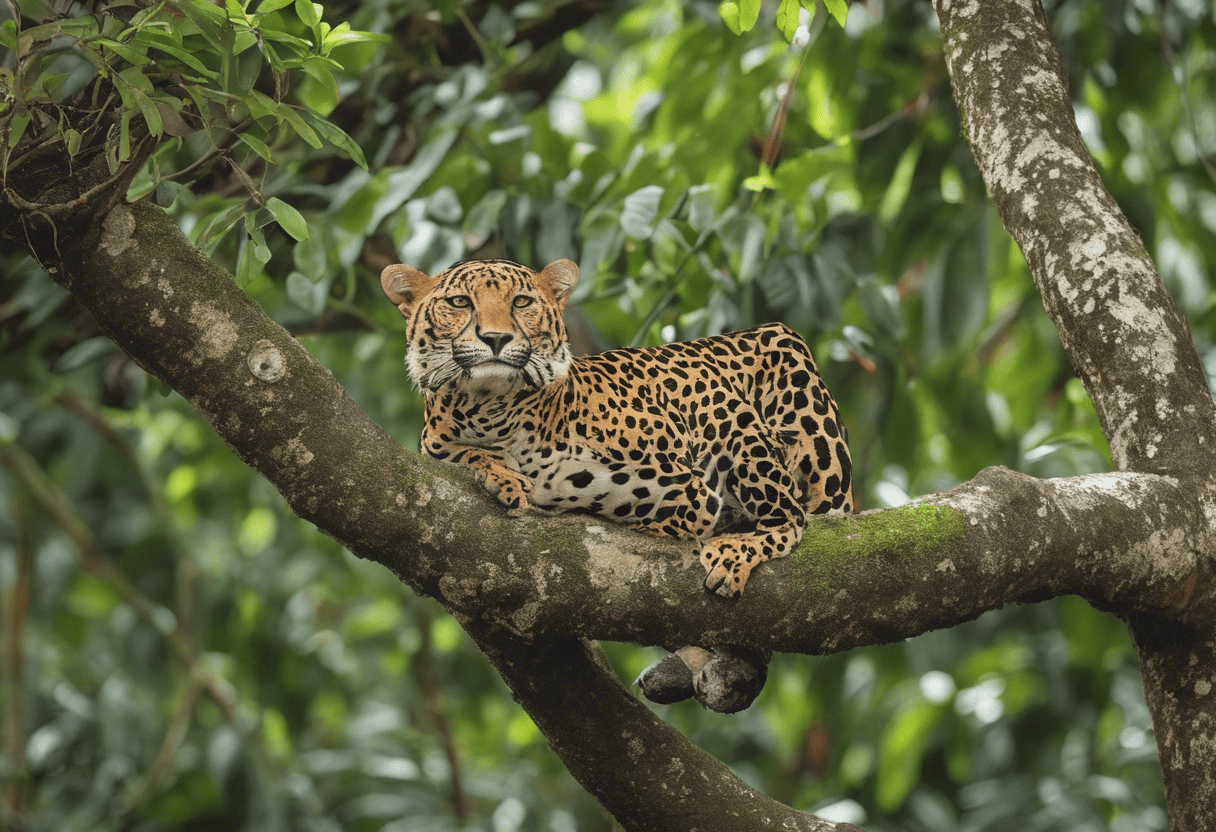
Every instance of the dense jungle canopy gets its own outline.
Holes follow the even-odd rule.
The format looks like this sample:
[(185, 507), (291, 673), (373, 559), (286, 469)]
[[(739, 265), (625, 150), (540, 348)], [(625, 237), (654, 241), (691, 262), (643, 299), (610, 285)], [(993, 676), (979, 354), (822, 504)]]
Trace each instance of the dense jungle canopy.
[[(16, 171), (31, 135), (57, 130), (71, 156), (103, 140), (110, 173), (137, 159), (126, 197), (162, 206), (192, 241), (324, 365), (364, 411), (409, 449), (417, 448), (423, 403), (405, 377), (403, 323), (378, 286), (382, 266), (403, 261), (432, 273), (468, 257), (508, 257), (536, 268), (568, 256), (582, 271), (567, 319), (578, 351), (664, 343), (781, 319), (807, 337), (848, 426), (861, 505), (876, 509), (956, 486), (991, 464), (1046, 478), (1112, 470), (1107, 441), (1016, 246), (992, 209), (953, 101), (936, 15), (928, 3), (869, 0), (799, 14), (799, 3), (572, 0), (331, 3), (179, 0), (128, 5), (16, 0), (0, 8), (0, 154)], [(574, 779), (452, 615), (294, 515), (276, 489), (235, 455), (186, 401), (123, 353), (28, 250), (47, 250), (46, 225), (1, 221), (0, 278), (0, 827), (6, 830), (609, 831), (614, 821)], [(1072, 596), (991, 612), (970, 623), (901, 642), (818, 657), (776, 654), (767, 686), (751, 710), (727, 718), (685, 702), (654, 710), (764, 794), (866, 830), (1137, 832), (1168, 829), (1160, 768), (1134, 649), (1118, 620)], [(1044, 5), (1067, 68), (1077, 125), (1102, 178), (1144, 243), (1189, 325), (1209, 378), (1216, 373), (1216, 243), (1216, 10), (1199, 0), (1062, 0)], [(604, 642), (615, 671), (627, 684), (662, 651)]]

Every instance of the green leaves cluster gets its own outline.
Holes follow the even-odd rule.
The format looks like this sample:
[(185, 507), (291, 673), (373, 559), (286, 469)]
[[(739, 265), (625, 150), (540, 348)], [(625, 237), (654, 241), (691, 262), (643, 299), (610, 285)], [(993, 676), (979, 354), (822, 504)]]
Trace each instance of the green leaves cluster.
[[(803, 9), (812, 15), (826, 10), (841, 28), (845, 25), (848, 11), (848, 0), (780, 0), (776, 15), (776, 25), (788, 41), (792, 41), (799, 26), (800, 15)], [(737, 35), (751, 31), (758, 21), (761, 8), (761, 0), (726, 0), (718, 6), (719, 14), (730, 30)]]
[[(296, 210), (277, 197), (267, 201), (235, 152), (236, 141), (270, 166), (284, 161), (283, 148), (298, 139), (315, 149), (328, 142), (365, 167), (362, 150), (345, 132), (325, 119), (339, 99), (334, 74), (342, 68), (332, 53), (345, 45), (382, 41), (384, 37), (353, 31), (346, 22), (333, 27), (321, 20), (322, 6), (312, 3), (265, 0), (257, 5), (230, 0), (221, 6), (202, 0), (169, 0), (146, 6), (107, 6), (92, 14), (57, 17), (35, 26), (24, 26), (18, 17), (0, 22), (0, 46), (12, 52), (12, 67), (0, 67), (0, 131), (6, 150), (0, 166), (5, 173), (28, 157), (31, 148), (61, 145), (72, 157), (103, 151), (111, 174), (127, 163), (153, 156), (155, 163), (132, 187), (132, 198), (160, 189), (160, 197), (168, 202), (182, 190), (161, 167), (167, 156), (189, 145), (191, 151), (239, 161), (238, 175), (254, 203), (263, 206), (296, 240), (307, 238), (306, 224)], [(261, 231), (265, 222), (246, 222), (253, 246), (240, 271), (249, 279), (254, 257), (262, 264), (270, 258)], [(135, 160), (134, 147), (142, 143), (150, 147)], [(239, 218), (234, 211), (221, 231), (235, 223)]]

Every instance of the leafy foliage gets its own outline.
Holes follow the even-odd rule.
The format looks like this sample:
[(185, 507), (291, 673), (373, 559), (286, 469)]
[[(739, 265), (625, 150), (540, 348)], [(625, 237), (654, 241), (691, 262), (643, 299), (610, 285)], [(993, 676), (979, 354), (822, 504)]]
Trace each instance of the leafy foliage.
[[(582, 350), (691, 337), (780, 318), (807, 335), (849, 424), (863, 503), (872, 508), (949, 487), (994, 463), (1046, 477), (1106, 469), (1111, 464), (1091, 407), (1042, 311), (1019, 253), (996, 222), (958, 126), (929, 8), (910, 2), (827, 6), (842, 28), (782, 4), (722, 4), (455, 4), (172, 1), (82, 14), (29, 0), (0, 25), (0, 125), (6, 169), (21, 162), (22, 140), (60, 141), (73, 153), (102, 147), (115, 171), (145, 139), (155, 146), (128, 196), (156, 199), (402, 443), (415, 448), (422, 405), (404, 377), (400, 317), (379, 292), (378, 268), (401, 260), (432, 272), (467, 256), (506, 256), (535, 265), (572, 256), (582, 270), (571, 327)], [(277, 495), (230, 454), (179, 397), (151, 383), (29, 259), (8, 253), (0, 286), (0, 587), (4, 600), (2, 795), (6, 821), (33, 829), (493, 829), (608, 830), (610, 822), (566, 774), (451, 618), (289, 515)], [(774, 797), (873, 829), (997, 830), (1165, 829), (1159, 774), (1134, 660), (1121, 627), (1076, 599), (1001, 612), (909, 642), (816, 659), (780, 656), (757, 706), (734, 719), (708, 715), (688, 703), (663, 708), (664, 716)], [(1210, 84), (1216, 21), (1202, 4), (1178, 3), (1150, 13), (1137, 4), (1061, 0), (1048, 9), (1069, 63), (1080, 126), (1109, 186), (1143, 236), (1191, 324), (1207, 366), (1216, 370), (1210, 274), (1216, 254), (1216, 102)], [(608, 644), (622, 678), (631, 679), (654, 651)]]

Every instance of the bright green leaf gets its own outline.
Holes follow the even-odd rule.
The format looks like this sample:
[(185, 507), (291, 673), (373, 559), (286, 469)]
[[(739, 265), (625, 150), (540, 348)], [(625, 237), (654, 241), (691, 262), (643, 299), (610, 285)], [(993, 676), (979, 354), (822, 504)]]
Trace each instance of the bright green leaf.
[(942, 711), (942, 706), (932, 704), (922, 699), (909, 704), (890, 721), (881, 740), (877, 782), (875, 790), (875, 799), (881, 809), (886, 812), (893, 811), (901, 805), (918, 780), (929, 736)]
[(842, 28), (845, 25), (848, 12), (848, 4), (847, 0), (821, 0), (831, 15)]
[(776, 24), (787, 40), (792, 41), (797, 30), (802, 6), (799, 0), (780, 0), (776, 18)]
[(309, 27), (315, 27), (320, 20), (321, 14), (323, 7), (319, 4), (315, 4), (307, 0), (294, 0), (294, 5), (297, 15), (304, 24)]
[(717, 218), (714, 210), (717, 193), (714, 186), (706, 184), (695, 186), (689, 189), (688, 195), (689, 215), (689, 223), (696, 232), (703, 233), (712, 227)]
[(145, 93), (137, 89), (131, 89), (131, 95), (147, 124), (150, 134), (154, 137), (160, 137), (163, 132), (163, 123), (158, 108)]
[(744, 187), (752, 191), (759, 192), (775, 188), (777, 184), (773, 176), (772, 170), (766, 165), (762, 164), (759, 172), (755, 175), (746, 178), (743, 183)]
[(321, 141), (314, 130), (307, 124), (296, 110), (289, 105), (281, 104), (275, 108), (276, 114), (286, 121), (305, 142), (315, 148), (321, 148)]
[(924, 140), (919, 136), (901, 154), (882, 199), (878, 212), (881, 219), (888, 223), (893, 222), (899, 214), (911, 190), (913, 177)]

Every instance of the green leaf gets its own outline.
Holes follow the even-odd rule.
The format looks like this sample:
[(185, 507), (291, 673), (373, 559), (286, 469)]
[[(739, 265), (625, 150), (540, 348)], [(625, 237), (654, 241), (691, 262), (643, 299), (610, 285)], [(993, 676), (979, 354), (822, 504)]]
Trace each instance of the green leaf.
[(237, 286), (245, 286), (261, 273), (261, 264), (255, 255), (256, 247), (252, 241), (245, 239), (240, 253), (235, 274)]
[(152, 62), (145, 53), (133, 48), (126, 44), (120, 43), (116, 41), (107, 39), (100, 39), (95, 42), (117, 55), (122, 59), (133, 66), (144, 66)]
[(224, 12), (206, 0), (177, 0), (168, 4), (172, 8), (180, 12), (190, 20), (203, 38), (220, 51), (221, 56), (227, 55), (225, 29), (231, 37), (230, 26)]
[(311, 28), (316, 26), (320, 20), (323, 7), (319, 4), (315, 4), (307, 0), (294, 0), (294, 6), (298, 17), (305, 25)]
[(192, 53), (175, 42), (170, 38), (154, 32), (143, 32), (140, 39), (146, 42), (153, 48), (178, 60), (196, 72), (211, 80), (218, 79), (218, 72), (209, 68)]
[(343, 151), (358, 165), (366, 171), (368, 166), (362, 149), (353, 139), (340, 128), (321, 117), (306, 111), (305, 116), (312, 124), (315, 129), (326, 141)]
[(886, 339), (897, 340), (903, 336), (903, 320), (899, 305), (898, 294), (894, 286), (883, 284), (870, 275), (859, 280), (857, 284), (858, 298), (863, 311), (876, 330)]
[(268, 14), (292, 4), (295, 0), (265, 0), (258, 6), (258, 14)]
[(812, 61), (805, 72), (807, 80), (807, 115), (813, 129), (824, 139), (833, 139), (845, 131), (840, 111), (832, 93), (832, 78), (830, 68), (820, 61)]
[(128, 160), (131, 152), (130, 137), (130, 120), (132, 113), (128, 110), (125, 107), (120, 119), (120, 132), (117, 161), (122, 162)]
[(132, 89), (147, 94), (151, 94), (154, 88), (149, 78), (139, 69), (135, 67), (131, 67), (124, 70), (118, 74), (117, 78)]
[(792, 41), (797, 30), (802, 6), (799, 0), (780, 0), (776, 18), (776, 23), (779, 29), (788, 41)]
[(728, 0), (719, 5), (719, 14), (728, 27), (734, 34), (739, 35), (752, 29), (756, 24), (761, 4), (760, 0)]
[(289, 105), (283, 104), (278, 104), (275, 109), (275, 113), (289, 124), (304, 141), (314, 148), (320, 148), (322, 144), (316, 132), (309, 126), (295, 109)]
[(266, 207), (270, 210), (281, 227), (296, 240), (301, 241), (308, 239), (308, 224), (302, 215), (292, 206), (276, 197), (271, 197), (266, 203)]
[(288, 275), (285, 286), (287, 297), (293, 302), (313, 315), (318, 315), (323, 312), (326, 304), (328, 286), (323, 282), (314, 282), (298, 271), (293, 271)]
[(245, 132), (238, 136), (239, 140), (255, 151), (260, 157), (273, 164), (275, 163), (271, 150), (264, 142), (257, 138)]
[(143, 92), (138, 89), (131, 89), (131, 95), (145, 121), (152, 136), (159, 138), (163, 132), (163, 123), (158, 109), (152, 100)]
[(632, 193), (625, 198), (622, 212), (619, 220), (621, 227), (628, 236), (635, 239), (646, 239), (653, 234), (661, 199), (664, 193), (663, 187), (658, 185), (647, 185)]
[(371, 42), (386, 43), (392, 41), (387, 35), (368, 32), (351, 30), (349, 23), (343, 21), (331, 31), (327, 32), (324, 36), (322, 44), (322, 55), (328, 55), (330, 51), (336, 47), (354, 43)]
[(918, 780), (929, 736), (941, 713), (942, 707), (923, 700), (918, 700), (907, 706), (891, 720), (881, 740), (878, 773), (875, 794), (876, 803), (885, 812), (893, 811), (901, 805)]
[(737, 2), (730, 0), (719, 5), (719, 15), (733, 33), (737, 35), (741, 35), (743, 30), (740, 23), (740, 10)]
[(703, 233), (712, 227), (717, 218), (714, 209), (714, 205), (716, 198), (716, 190), (713, 185), (706, 184), (695, 186), (689, 189), (688, 195), (689, 215), (689, 223), (696, 233)]
[(887, 223), (893, 222), (899, 214), (910, 192), (914, 173), (923, 143), (923, 138), (918, 136), (902, 153), (897, 163), (878, 210), (880, 218)]
[(312, 48), (312, 44), (308, 41), (277, 30), (266, 28), (262, 28), (260, 31), (264, 39), (284, 44), (292, 48), (301, 57), (311, 54)]
[(847, 0), (821, 0), (831, 15), (842, 28), (845, 25), (848, 12), (848, 5)]
[(250, 20), (241, 3), (237, 0), (225, 0), (225, 10), (230, 21), (234, 21), (246, 26), (250, 26)]
[(29, 123), (31, 115), (27, 112), (16, 112), (11, 115), (11, 119), (8, 126), (9, 131), (8, 142), (9, 149), (15, 148), (21, 139), (25, 130)]
[(751, 191), (760, 192), (767, 190), (776, 188), (777, 184), (773, 176), (772, 169), (766, 165), (762, 164), (759, 172), (755, 175), (746, 178), (743, 183), (744, 187)]
[(66, 350), (55, 362), (53, 368), (54, 372), (61, 373), (70, 371), (117, 353), (113, 343), (109, 338), (102, 336), (97, 336), (78, 343)]
[(195, 244), (201, 249), (205, 249), (225, 235), (234, 225), (242, 219), (246, 212), (245, 202), (241, 201), (214, 217), (201, 229)]

